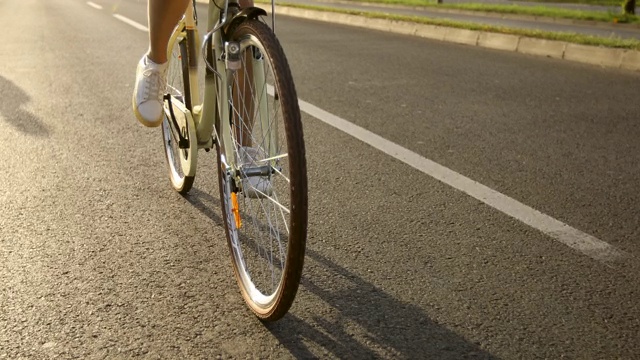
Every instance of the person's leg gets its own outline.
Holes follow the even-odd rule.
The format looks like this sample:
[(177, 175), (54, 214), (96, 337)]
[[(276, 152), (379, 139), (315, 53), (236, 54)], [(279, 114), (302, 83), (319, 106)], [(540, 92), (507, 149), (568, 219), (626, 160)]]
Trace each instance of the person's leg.
[(183, 15), (190, 0), (148, 0), (149, 47), (147, 55), (155, 64), (164, 64), (167, 60), (167, 47), (169, 39), (176, 25)]
[(166, 85), (167, 53), (168, 42), (174, 29), (183, 15), (190, 0), (148, 0), (149, 46), (148, 52), (143, 56), (138, 65), (136, 75), (136, 82), (133, 97), (133, 107), (135, 116), (143, 125), (151, 127), (159, 126), (162, 122), (163, 112), (162, 98)]

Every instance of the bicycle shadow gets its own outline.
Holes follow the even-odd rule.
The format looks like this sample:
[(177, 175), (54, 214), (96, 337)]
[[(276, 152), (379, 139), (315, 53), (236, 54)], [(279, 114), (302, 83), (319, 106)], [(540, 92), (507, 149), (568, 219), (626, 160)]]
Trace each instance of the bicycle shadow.
[[(318, 354), (313, 352), (305, 343), (311, 342), (335, 357), (355, 359), (365, 358), (450, 359), (498, 359), (496, 357), (435, 322), (417, 306), (396, 299), (347, 269), (338, 265), (316, 251), (307, 248), (307, 259), (319, 264), (329, 275), (329, 285), (318, 285), (307, 276), (303, 276), (302, 287), (318, 297), (339, 312), (338, 320), (329, 321), (325, 318), (314, 317), (315, 326), (291, 313), (278, 322), (264, 324), (271, 332), (290, 352), (295, 358), (318, 358)], [(361, 336), (365, 341), (354, 339), (353, 322), (365, 332)], [(338, 282), (346, 282), (350, 284), (349, 288), (337, 290), (328, 287)]]
[(30, 97), (22, 89), (6, 78), (0, 76), (0, 98), (3, 98), (0, 102), (0, 116), (17, 130), (28, 135), (40, 137), (49, 137), (49, 129), (39, 118), (22, 107), (30, 101)]
[[(365, 358), (450, 359), (499, 359), (478, 346), (469, 342), (457, 334), (436, 323), (419, 307), (396, 299), (354, 273), (330, 260), (318, 252), (308, 247), (306, 253), (307, 270), (312, 265), (323, 273), (318, 282), (314, 282), (304, 271), (297, 302), (301, 300), (301, 292), (306, 291), (316, 296), (339, 313), (338, 318), (321, 316), (305, 319), (290, 313), (275, 323), (264, 323), (264, 325), (295, 358), (304, 359), (321, 357), (306, 344), (312, 343), (314, 347), (319, 347), (332, 355), (322, 356), (355, 359)], [(219, 209), (220, 200), (205, 192), (194, 188), (185, 199), (218, 225), (223, 226), (222, 218), (212, 209)], [(354, 336), (353, 323), (363, 330), (366, 341), (359, 340)], [(319, 283), (324, 279), (332, 279), (324, 283)], [(336, 284), (348, 284), (348, 286), (336, 286)]]
[(183, 195), (183, 198), (198, 210), (219, 226), (224, 226), (222, 217), (218, 215), (214, 209), (220, 209), (221, 205), (220, 199), (216, 198), (213, 196), (195, 187), (194, 187), (185, 195)]

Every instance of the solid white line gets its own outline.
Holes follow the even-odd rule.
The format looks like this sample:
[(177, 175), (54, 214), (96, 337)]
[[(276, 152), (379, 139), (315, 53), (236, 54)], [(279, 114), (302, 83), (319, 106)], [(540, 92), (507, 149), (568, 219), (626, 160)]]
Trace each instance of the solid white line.
[(114, 17), (124, 22), (129, 25), (133, 26), (133, 27), (142, 31), (148, 32), (148, 28), (146, 26), (139, 23), (126, 17), (119, 14), (113, 14)]
[(102, 10), (103, 7), (101, 5), (94, 3), (90, 1), (86, 2), (86, 4), (96, 9), (101, 10)]
[(594, 259), (605, 262), (610, 262), (627, 256), (627, 254), (607, 243), (555, 219), (518, 201), (428, 159), (341, 118), (300, 99), (299, 103), (301, 110), (318, 119), (413, 167), (434, 178), (461, 191), (486, 204), (544, 233), (558, 241)]

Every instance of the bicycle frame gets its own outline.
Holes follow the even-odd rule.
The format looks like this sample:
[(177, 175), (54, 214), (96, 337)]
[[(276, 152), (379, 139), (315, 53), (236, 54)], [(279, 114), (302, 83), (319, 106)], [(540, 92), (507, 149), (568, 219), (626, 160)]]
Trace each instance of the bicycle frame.
[[(197, 27), (195, 12), (195, 0), (188, 4), (185, 14), (182, 20), (184, 24), (187, 35), (188, 67), (188, 77), (189, 89), (184, 89), (189, 91), (190, 104), (185, 104), (192, 117), (196, 127), (198, 149), (203, 148), (211, 148), (213, 144), (212, 134), (215, 121), (215, 109), (211, 109), (202, 105), (205, 103), (212, 104), (216, 104), (216, 94), (209, 89), (215, 86), (215, 80), (208, 75), (205, 79), (205, 102), (201, 102), (200, 83), (198, 72), (199, 62), (202, 45)], [(219, 14), (211, 8), (215, 8), (210, 1), (209, 10), (209, 31), (214, 27), (210, 23), (219, 21)], [(170, 41), (169, 52), (171, 50), (180, 33), (174, 32)]]
[[(163, 137), (171, 184), (180, 194), (185, 194), (193, 187), (199, 149), (209, 150), (216, 146), (218, 181), (226, 236), (237, 280), (245, 300), (259, 318), (271, 321), (279, 319), (289, 310), (300, 282), (307, 231), (307, 178), (302, 124), (292, 76), (284, 52), (272, 31), (259, 17), (268, 15), (265, 10), (255, 7), (239, 8), (237, 0), (209, 0), (206, 36), (200, 38), (197, 27), (196, 1), (192, 0), (169, 41), (167, 85), (164, 101)], [(204, 87), (202, 91), (202, 60), (205, 66)]]
[[(189, 92), (191, 104), (186, 104), (186, 116), (192, 118), (197, 140), (197, 149), (211, 149), (215, 140), (225, 144), (232, 144), (232, 130), (229, 121), (218, 121), (222, 119), (230, 119), (230, 106), (219, 106), (229, 103), (229, 92), (225, 89), (217, 88), (221, 85), (227, 84), (231, 74), (227, 64), (221, 55), (227, 53), (228, 43), (224, 43), (220, 29), (231, 21), (237, 13), (230, 16), (230, 8), (239, 9), (236, 5), (238, 0), (225, 0), (225, 5), (222, 10), (215, 4), (214, 0), (209, 1), (207, 19), (208, 17), (207, 34), (202, 41), (198, 33), (194, 1), (190, 2), (183, 18), (187, 40)], [(265, 78), (261, 59), (252, 59), (252, 78), (263, 83)], [(200, 60), (204, 60), (206, 67), (204, 97), (201, 102), (200, 81), (198, 70)], [(262, 123), (263, 128), (267, 128), (268, 110), (263, 100), (259, 102), (264, 105), (258, 107), (258, 117)], [(224, 146), (226, 160), (228, 168), (236, 169), (232, 148), (228, 146)], [(277, 147), (277, 134), (271, 133), (268, 152), (272, 157)], [(174, 32), (170, 41), (170, 50), (177, 39), (179, 32)], [(257, 94), (260, 99), (267, 99), (267, 90), (265, 86), (261, 94)], [(191, 154), (194, 165), (197, 157), (196, 151)], [(228, 77), (217, 82), (216, 77)]]

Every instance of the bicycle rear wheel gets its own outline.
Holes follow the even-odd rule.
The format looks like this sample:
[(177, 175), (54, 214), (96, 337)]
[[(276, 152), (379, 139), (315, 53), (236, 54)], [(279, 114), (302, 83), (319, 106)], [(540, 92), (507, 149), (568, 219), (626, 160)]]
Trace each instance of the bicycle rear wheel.
[[(169, 42), (169, 46), (166, 94), (171, 97), (164, 100), (164, 111), (165, 115), (162, 123), (163, 143), (169, 171), (170, 182), (175, 190), (182, 194), (186, 194), (193, 186), (195, 175), (195, 158), (197, 150), (197, 142), (193, 122), (188, 113), (191, 109), (189, 89), (188, 62), (187, 37), (184, 25), (181, 23), (174, 32)], [(188, 141), (189, 147), (179, 146), (180, 136)], [(177, 124), (173, 124), (172, 115), (175, 116)]]
[(219, 184), (223, 217), (234, 270), (244, 299), (256, 315), (262, 320), (271, 321), (281, 318), (290, 308), (297, 292), (303, 266), (307, 231), (307, 179), (303, 131), (294, 83), (282, 48), (270, 28), (258, 20), (250, 19), (244, 21), (229, 31), (231, 41), (239, 43), (241, 69), (232, 73), (226, 89), (229, 95), (231, 131), (229, 144), (218, 140)]

